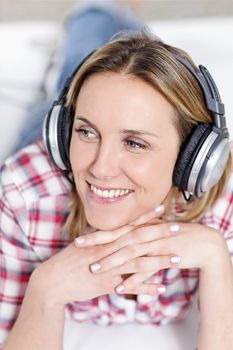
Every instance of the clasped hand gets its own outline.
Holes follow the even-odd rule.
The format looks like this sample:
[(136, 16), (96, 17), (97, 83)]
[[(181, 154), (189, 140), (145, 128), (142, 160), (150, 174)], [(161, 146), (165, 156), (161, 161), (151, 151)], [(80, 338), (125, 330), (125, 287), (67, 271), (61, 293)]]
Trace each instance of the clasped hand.
[(214, 269), (213, 262), (222, 257), (220, 251), (227, 252), (225, 241), (218, 231), (200, 224), (186, 223), (172, 223), (156, 219), (156, 212), (150, 212), (134, 222), (117, 230), (111, 231), (98, 231), (84, 236), (78, 237), (75, 241), (76, 247), (88, 247), (96, 245), (100, 245), (108, 251), (108, 255), (90, 265), (90, 271), (94, 274), (99, 274), (107, 271), (111, 271), (113, 275), (127, 276), (120, 284), (115, 287), (116, 293), (129, 294), (159, 294), (165, 292), (165, 286), (151, 283), (144, 283), (147, 279), (160, 270), (173, 267), (184, 268), (198, 268), (203, 270)]
[(133, 222), (118, 229), (110, 231), (98, 231), (78, 237), (64, 249), (41, 264), (37, 267), (30, 278), (29, 291), (33, 291), (33, 296), (51, 305), (58, 304), (63, 305), (68, 302), (89, 300), (104, 294), (120, 293), (137, 295), (142, 294), (154, 295), (163, 293), (166, 289), (163, 285), (150, 283), (146, 280), (160, 270), (173, 267), (184, 268), (198, 268), (206, 272), (212, 271), (221, 258), (229, 253), (224, 239), (216, 230), (199, 224), (187, 223), (173, 223), (159, 219), (162, 214), (161, 210), (148, 212)]

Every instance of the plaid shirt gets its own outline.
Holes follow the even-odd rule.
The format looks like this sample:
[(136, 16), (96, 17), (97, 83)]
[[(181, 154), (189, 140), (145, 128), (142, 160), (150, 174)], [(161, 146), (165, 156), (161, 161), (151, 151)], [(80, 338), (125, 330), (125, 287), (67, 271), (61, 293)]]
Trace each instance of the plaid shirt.
[[(38, 142), (20, 151), (14, 156), (8, 159), (1, 168), (0, 177), (0, 256), (1, 260), (0, 269), (0, 344), (2, 344), (16, 319), (23, 299), (29, 278), (33, 270), (42, 262), (55, 254), (69, 244), (68, 237), (62, 236), (60, 232), (68, 213), (68, 198), (70, 190), (70, 184), (64, 176), (52, 166), (45, 152), (42, 142)], [(162, 296), (138, 296), (137, 301), (125, 299), (123, 295), (105, 295), (83, 302), (74, 302), (66, 305), (66, 315), (80, 322), (91, 321), (101, 325), (122, 324), (131, 322), (148, 323), (159, 325), (183, 318), (193, 298), (198, 286), (198, 269), (177, 269), (173, 268), (160, 271), (151, 277), (149, 281), (166, 284), (167, 290)], [(225, 236), (231, 255), (233, 252), (233, 233), (231, 219), (233, 211), (233, 197), (232, 193), (233, 185), (233, 177), (231, 177), (223, 195), (212, 209), (203, 217), (202, 222), (219, 230)]]

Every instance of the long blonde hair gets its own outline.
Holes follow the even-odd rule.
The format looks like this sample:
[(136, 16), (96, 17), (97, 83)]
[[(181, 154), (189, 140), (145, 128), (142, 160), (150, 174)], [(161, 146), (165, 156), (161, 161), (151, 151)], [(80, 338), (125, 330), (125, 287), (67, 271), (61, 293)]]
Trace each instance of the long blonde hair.
[[(179, 133), (181, 146), (187, 136), (197, 123), (212, 123), (212, 119), (210, 113), (206, 107), (201, 89), (197, 81), (193, 76), (182, 64), (178, 62), (174, 55), (178, 55), (186, 60), (195, 67), (190, 57), (183, 51), (174, 47), (165, 44), (156, 37), (147, 31), (143, 30), (138, 32), (126, 33), (116, 38), (104, 46), (95, 51), (84, 63), (79, 69), (73, 79), (67, 97), (66, 104), (70, 106), (75, 110), (77, 98), (82, 85), (87, 78), (94, 74), (106, 72), (114, 72), (137, 77), (149, 84), (162, 94), (173, 106), (175, 113), (175, 125)], [(231, 166), (231, 156), (229, 156), (228, 162), (220, 181), (208, 192), (204, 194), (201, 198), (195, 198), (191, 203), (183, 203), (177, 204), (181, 193), (179, 189), (174, 186), (171, 189), (165, 201), (167, 213), (174, 213), (174, 220), (194, 222), (198, 220), (208, 207), (212, 206), (222, 192), (230, 172)], [(87, 223), (85, 216), (84, 209), (75, 187), (73, 187), (70, 204), (70, 211), (64, 228), (68, 233), (71, 240), (82, 233)], [(177, 217), (173, 210), (174, 204), (178, 207), (179, 216)]]

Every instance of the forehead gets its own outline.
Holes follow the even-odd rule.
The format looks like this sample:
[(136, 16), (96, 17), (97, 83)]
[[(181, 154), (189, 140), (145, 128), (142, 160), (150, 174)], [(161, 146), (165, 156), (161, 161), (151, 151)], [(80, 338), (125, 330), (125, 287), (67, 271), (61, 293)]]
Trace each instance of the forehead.
[(174, 125), (174, 109), (164, 96), (148, 83), (137, 77), (120, 73), (99, 73), (91, 76), (86, 80), (81, 88), (77, 99), (76, 110), (76, 116), (81, 115), (91, 119), (97, 120), (100, 122), (109, 122), (112, 128), (116, 123), (124, 123), (126, 127), (132, 127), (132, 121), (134, 126), (141, 125), (148, 125), (148, 127)]

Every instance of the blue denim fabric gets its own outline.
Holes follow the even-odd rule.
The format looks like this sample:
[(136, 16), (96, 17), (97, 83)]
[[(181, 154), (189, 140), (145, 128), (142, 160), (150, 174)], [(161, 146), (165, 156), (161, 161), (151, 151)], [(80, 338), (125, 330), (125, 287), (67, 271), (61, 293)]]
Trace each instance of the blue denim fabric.
[(89, 8), (87, 7), (80, 9), (69, 18), (67, 25), (67, 35), (63, 51), (64, 51), (64, 61), (59, 79), (58, 80), (58, 91), (60, 91), (66, 79), (74, 70), (77, 66), (90, 52), (106, 43), (118, 32), (124, 30), (140, 30), (143, 26), (139, 19), (128, 9), (127, 14), (120, 12), (118, 8), (114, 6), (114, 2), (111, 7), (109, 6), (105, 8), (103, 6), (99, 7), (98, 6)]
[[(110, 2), (107, 7), (97, 5), (99, 4), (88, 5), (81, 7), (72, 14), (68, 19), (66, 23), (66, 35), (64, 45), (61, 54), (64, 58), (57, 84), (57, 94), (61, 90), (64, 83), (81, 61), (93, 50), (103, 45), (108, 41), (118, 32), (124, 30), (138, 30), (142, 28), (143, 24), (130, 8), (119, 9), (116, 2)], [(44, 101), (30, 110), (20, 134), (17, 144), (14, 149), (15, 151), (31, 143), (42, 136), (42, 127), (44, 118), (52, 104), (52, 101)]]

